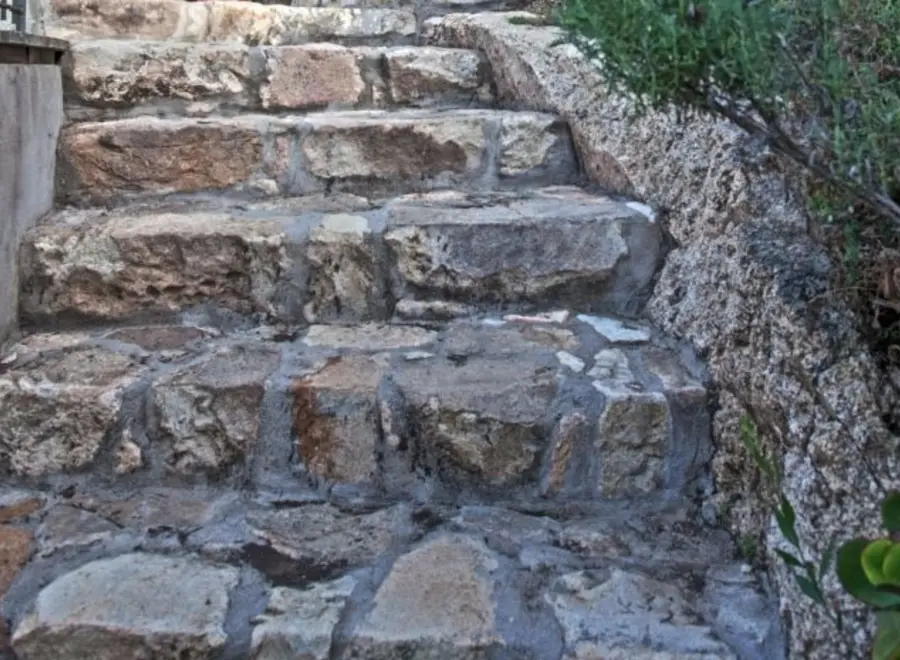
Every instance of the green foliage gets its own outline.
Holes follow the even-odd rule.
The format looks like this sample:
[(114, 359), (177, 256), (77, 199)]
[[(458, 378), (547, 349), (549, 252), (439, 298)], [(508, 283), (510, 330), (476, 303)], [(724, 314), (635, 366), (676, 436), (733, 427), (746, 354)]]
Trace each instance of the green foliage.
[(900, 492), (890, 492), (884, 499), (881, 506), (882, 524), (889, 536), (875, 539), (857, 538), (845, 543), (838, 552), (837, 567), (838, 578), (846, 592), (856, 599), (875, 609), (877, 620), (877, 631), (873, 654), (875, 660), (900, 660), (900, 543), (896, 543), (893, 537), (900, 531)]
[(616, 3), (605, 0), (566, 0), (559, 19), (576, 45), (599, 60), (611, 89), (634, 96), (638, 112), (673, 107), (681, 111), (710, 113), (728, 118), (779, 151), (845, 191), (900, 227), (900, 207), (892, 198), (900, 192), (900, 0), (630, 0)]

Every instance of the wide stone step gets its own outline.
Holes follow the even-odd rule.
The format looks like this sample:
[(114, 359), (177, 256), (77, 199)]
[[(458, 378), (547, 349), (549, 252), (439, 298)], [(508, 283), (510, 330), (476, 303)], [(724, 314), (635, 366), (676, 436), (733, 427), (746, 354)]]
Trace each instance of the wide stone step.
[(390, 505), (359, 511), (320, 501), (281, 503), (276, 509), (262, 501), (158, 490), (127, 497), (80, 491), (67, 499), (44, 492), (0, 492), (0, 513), (18, 527), (0, 526), (0, 539), (20, 538), (4, 566), (15, 581), (1, 603), (11, 624), (13, 649), (24, 660), (209, 659), (227, 657), (255, 660), (444, 658), (475, 660), (494, 657), (551, 660), (784, 660), (783, 643), (775, 607), (749, 568), (737, 561), (727, 535), (699, 523), (684, 503), (656, 509), (617, 503), (614, 508), (556, 509), (553, 518), (497, 504), (460, 507)]
[(461, 12), (471, 13), (492, 12), (505, 12), (521, 10), (532, 10), (536, 4), (533, 0), (253, 0), (265, 4), (280, 4), (296, 6), (323, 7), (393, 8), (397, 9), (414, 8), (420, 19)]
[(142, 114), (199, 116), (241, 112), (280, 112), (337, 109), (385, 108), (394, 106), (489, 105), (494, 99), (488, 68), (482, 55), (474, 51), (421, 47), (347, 47), (331, 44), (312, 44), (293, 46), (248, 46), (234, 43), (202, 44), (144, 41), (102, 40), (74, 43), (65, 63), (66, 111), (69, 121), (112, 119)]
[(48, 35), (73, 41), (107, 38), (199, 42), (235, 42), (250, 45), (283, 45), (323, 42), (363, 45), (392, 45), (413, 44), (418, 30), (414, 11), (382, 8), (296, 7), (238, 1), (186, 2), (179, 0), (52, 0), (46, 21)]
[(235, 118), (167, 119), (144, 117), (69, 125), (60, 136), (56, 197), (63, 203), (100, 203), (176, 193), (219, 192), (243, 197), (304, 194), (341, 191), (369, 195), (389, 195), (461, 186), (479, 190), (514, 189), (529, 185), (575, 184), (580, 170), (566, 124), (555, 115), (497, 110), (412, 110), (399, 112), (369, 111), (328, 112), (276, 117), (269, 115), (243, 115)]
[(653, 220), (623, 204), (567, 186), (516, 193), (468, 194), (450, 191), (401, 197), (382, 204), (351, 196), (314, 196), (242, 205), (202, 199), (109, 210), (62, 210), (25, 236), (20, 253), (20, 308), (22, 321), (33, 326), (68, 320), (129, 321), (161, 317), (175, 319), (205, 305), (290, 323), (350, 323), (391, 319), (444, 319), (484, 310), (531, 310), (566, 305), (592, 312), (635, 314), (647, 293), (661, 256), (661, 232)]
[(222, 333), (200, 325), (155, 325), (30, 336), (18, 345), (0, 377), (0, 449), (5, 483), (88, 471), (92, 480), (119, 484), (207, 482), (238, 485), (251, 481), (262, 487), (273, 483), (352, 486), (399, 497), (426, 491), (453, 502), (492, 493), (505, 497), (610, 499), (654, 493), (691, 494), (707, 486), (707, 464), (710, 454), (708, 400), (698, 372), (648, 328), (606, 317), (575, 315), (563, 311), (544, 316), (467, 319), (436, 326), (408, 325), (313, 326), (302, 332), (266, 328)]

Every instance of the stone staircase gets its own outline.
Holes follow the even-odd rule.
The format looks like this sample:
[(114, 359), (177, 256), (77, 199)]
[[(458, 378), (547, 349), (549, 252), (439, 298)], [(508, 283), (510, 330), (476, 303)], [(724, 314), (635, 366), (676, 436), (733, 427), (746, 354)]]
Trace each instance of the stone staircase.
[(359, 3), (351, 7), (161, 0), (55, 0), (52, 33), (74, 41), (65, 70), (67, 121), (59, 146), (58, 210), (27, 236), (20, 261), (22, 339), (0, 358), (0, 592), (8, 634), (0, 630), (0, 656), (25, 660), (327, 660), (690, 660), (783, 658), (782, 632), (773, 605), (726, 535), (698, 514), (710, 488), (710, 405), (702, 367), (686, 347), (640, 322), (640, 312), (664, 255), (663, 236), (647, 207), (580, 188), (580, 166), (565, 123), (549, 114), (498, 106), (490, 67), (480, 53), (428, 45), (427, 33), (449, 12), (513, 9), (505, 2)]

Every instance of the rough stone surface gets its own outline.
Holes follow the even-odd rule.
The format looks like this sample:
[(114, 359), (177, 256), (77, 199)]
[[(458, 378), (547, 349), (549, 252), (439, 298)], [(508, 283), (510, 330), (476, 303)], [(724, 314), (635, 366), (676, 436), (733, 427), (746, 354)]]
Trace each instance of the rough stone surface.
[(197, 5), (171, 0), (154, 0), (149, 3), (136, 0), (117, 2), (110, 0), (55, 0), (51, 4), (52, 15), (47, 31), (51, 36), (73, 40), (112, 38), (188, 41), (236, 42), (259, 45), (301, 44), (312, 40), (369, 43), (409, 42), (417, 31), (415, 16), (412, 12), (382, 8), (358, 9), (335, 7), (296, 7), (225, 1), (218, 1)]
[[(17, 528), (6, 525), (0, 525), (0, 602), (8, 589), (28, 560), (34, 549), (34, 535), (31, 530)], [(2, 607), (0, 607), (0, 654), (9, 650), (9, 637)]]
[[(686, 125), (667, 114), (654, 114), (639, 120), (627, 119), (631, 101), (608, 93), (599, 70), (569, 45), (558, 45), (560, 33), (553, 28), (516, 25), (503, 15), (459, 15), (432, 20), (425, 29), (431, 45), (483, 49), (493, 69), (500, 99), (560, 113), (569, 123), (584, 166), (595, 183), (666, 210), (666, 224), (679, 246), (669, 254), (648, 309), (652, 320), (667, 332), (691, 341), (708, 362), (710, 375), (721, 393), (715, 418), (717, 503), (730, 512), (729, 522), (739, 535), (761, 535), (769, 552), (779, 544), (779, 534), (767, 517), (768, 508), (758, 498), (761, 489), (739, 438), (739, 421), (748, 410), (758, 420), (765, 443), (783, 466), (785, 492), (797, 510), (800, 538), (813, 555), (821, 554), (829, 539), (876, 533), (873, 505), (882, 489), (900, 487), (894, 438), (883, 417), (899, 407), (896, 391), (886, 382), (856, 329), (853, 315), (828, 289), (830, 263), (809, 235), (798, 174), (726, 123), (697, 119)], [(779, 568), (773, 573), (792, 621), (790, 647), (794, 657), (815, 657), (830, 660), (863, 659), (868, 654), (865, 626), (853, 626), (854, 633), (841, 635), (821, 622), (821, 610), (800, 593), (791, 576)], [(845, 606), (849, 620), (858, 621), (853, 602), (842, 597), (836, 581), (828, 581), (828, 592)], [(872, 475), (857, 458), (863, 453), (878, 470)]]
[(497, 560), (484, 545), (467, 537), (446, 536), (431, 541), (398, 559), (374, 596), (374, 606), (355, 633), (350, 657), (368, 660), (389, 660), (405, 653), (417, 658), (438, 657), (450, 660), (483, 659), (503, 642), (498, 633), (490, 575), (498, 566)]
[(289, 588), (276, 588), (272, 590), (264, 613), (257, 619), (252, 638), (250, 659), (256, 660), (329, 660), (332, 644), (332, 636), (347, 601), (357, 582), (352, 576), (347, 576), (332, 582), (316, 584), (303, 591)]
[(107, 439), (118, 427), (123, 393), (141, 374), (142, 366), (129, 357), (95, 348), (85, 348), (71, 352), (51, 354), (21, 368), (14, 367), (0, 377), (0, 460), (16, 475), (35, 477), (53, 472), (81, 470), (91, 465), (98, 456)]
[(267, 377), (273, 372), (279, 361), (279, 354), (270, 349), (247, 346), (239, 346), (222, 350), (200, 363), (174, 372), (153, 385), (154, 414), (157, 428), (156, 441), (162, 445), (165, 463), (172, 470), (180, 474), (202, 473), (217, 474), (248, 455), (256, 444), (259, 434), (261, 407)]
[(22, 657), (35, 659), (82, 660), (88, 657), (100, 660), (111, 660), (126, 657), (153, 657), (162, 660), (211, 660), (223, 647), (226, 640), (224, 628), (229, 592), (238, 582), (238, 572), (236, 568), (211, 566), (190, 558), (172, 557), (135, 553), (90, 563), (57, 579), (42, 590), (36, 601), (33, 612), (18, 625), (13, 635), (13, 648)]
[(140, 312), (175, 312), (211, 299), (240, 313), (267, 309), (273, 296), (275, 283), (282, 271), (288, 268), (283, 236), (276, 224), (262, 220), (254, 223), (243, 222), (226, 214), (118, 214), (106, 221), (89, 216), (83, 220), (77, 212), (63, 215), (56, 226), (47, 225), (34, 231), (22, 252), (21, 265), (23, 285), (22, 310), (25, 317), (68, 313), (102, 319), (119, 320)]
[[(566, 126), (551, 115), (482, 109), (455, 109), (442, 112), (436, 110), (380, 111), (339, 111), (277, 117), (257, 115), (207, 118), (164, 118), (145, 116), (69, 125), (61, 132), (57, 198), (65, 202), (101, 202), (156, 194), (225, 191), (235, 195), (297, 194), (341, 190), (389, 195), (477, 182), (481, 188), (512, 187), (521, 183), (552, 185), (573, 183), (579, 174)], [(546, 147), (516, 170), (497, 178), (503, 163), (528, 151), (536, 138)]]
[(329, 579), (354, 568), (368, 564), (385, 552), (405, 533), (410, 511), (403, 506), (361, 515), (344, 513), (332, 505), (310, 504), (296, 508), (252, 513), (248, 517), (248, 522), (258, 541), (258, 545), (248, 548), (246, 555), (250, 561), (277, 583), (287, 586), (300, 586), (316, 580)]
[(334, 359), (320, 371), (295, 382), (293, 386), (293, 429), (298, 439), (299, 453), (303, 463), (312, 475), (329, 480), (356, 483), (372, 481), (376, 477), (379, 436), (379, 408), (376, 396), (379, 383), (386, 370), (385, 360), (374, 357), (353, 356)]
[[(559, 192), (486, 209), (471, 206), (474, 200), (400, 200), (391, 208), (386, 239), (394, 261), (393, 286), (397, 299), (410, 295), (490, 302), (528, 300), (541, 303), (586, 305), (624, 311), (634, 304), (651, 279), (660, 247), (658, 230), (642, 217), (603, 198), (586, 199), (579, 193), (562, 188)], [(517, 236), (515, 241), (507, 240), (511, 231)]]
[(366, 88), (358, 63), (359, 56), (349, 49), (330, 44), (313, 44), (315, 45), (288, 47), (270, 50), (267, 54), (268, 77), (260, 92), (263, 107), (270, 109), (290, 108), (297, 109), (326, 106), (332, 104), (358, 105)]
[(386, 51), (385, 58), (390, 95), (394, 103), (414, 105), (428, 104), (430, 100), (467, 100), (485, 103), (492, 101), (492, 93), (483, 57), (472, 51), (435, 48), (411, 47)]
[(580, 572), (565, 575), (560, 578), (546, 597), (563, 629), (567, 646), (574, 651), (568, 658), (580, 660), (595, 658), (617, 660), (737, 660), (737, 656), (704, 625), (692, 606), (685, 600), (683, 587), (665, 583), (637, 574), (613, 568), (606, 575)]

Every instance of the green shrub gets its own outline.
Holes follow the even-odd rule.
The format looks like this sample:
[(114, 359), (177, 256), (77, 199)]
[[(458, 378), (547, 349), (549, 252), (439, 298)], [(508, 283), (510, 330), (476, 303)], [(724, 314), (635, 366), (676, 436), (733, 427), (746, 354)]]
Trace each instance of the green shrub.
[(579, 47), (598, 59), (613, 90), (634, 95), (638, 111), (673, 107), (681, 111), (709, 113), (724, 117), (764, 140), (775, 150), (797, 162), (900, 227), (900, 206), (893, 199), (900, 196), (900, 0), (694, 0), (566, 0), (558, 19)]

